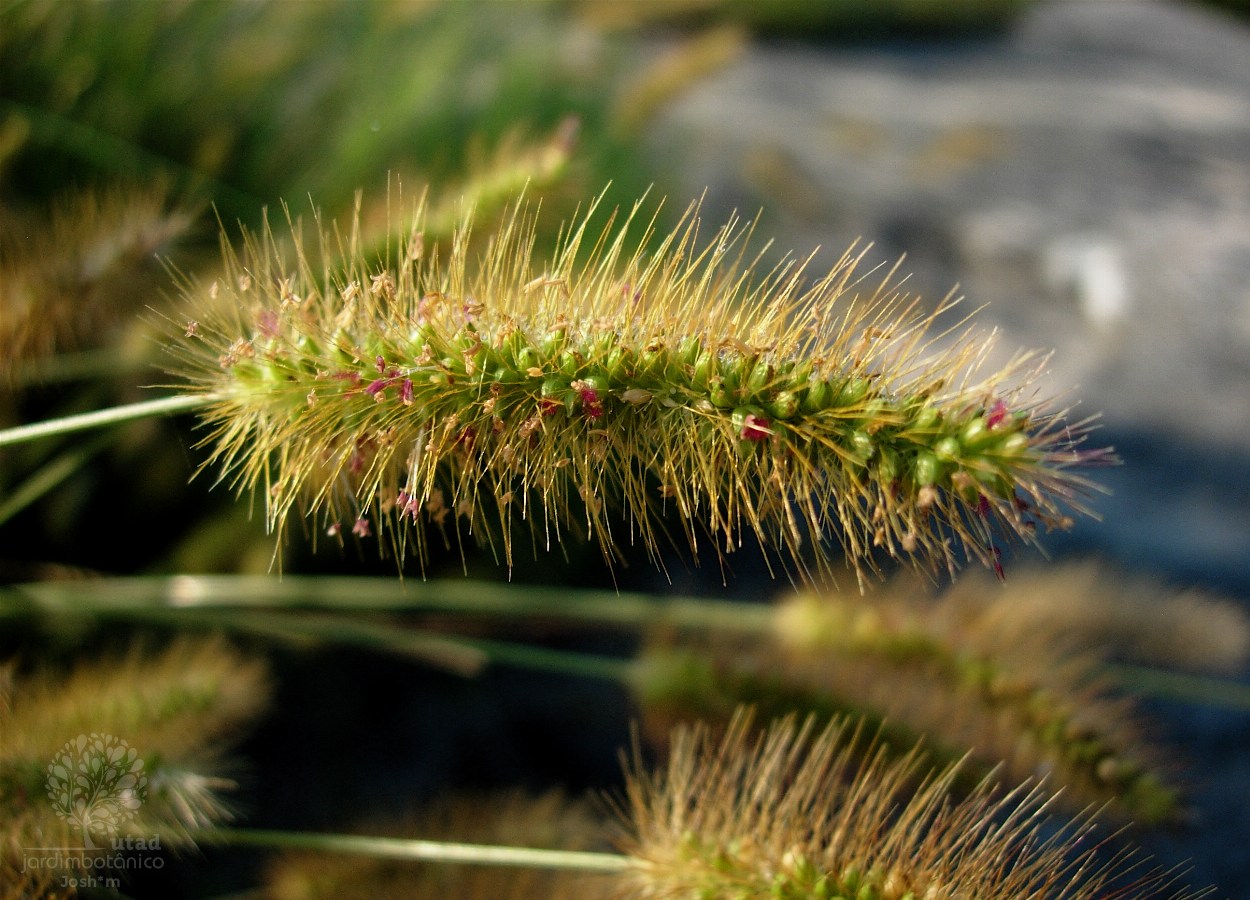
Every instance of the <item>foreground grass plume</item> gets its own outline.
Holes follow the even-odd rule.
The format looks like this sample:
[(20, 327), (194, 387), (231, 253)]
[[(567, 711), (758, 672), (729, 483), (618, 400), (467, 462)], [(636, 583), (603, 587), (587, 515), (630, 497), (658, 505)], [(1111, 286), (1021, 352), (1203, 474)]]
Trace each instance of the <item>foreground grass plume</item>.
[[(756, 729), (752, 710), (738, 709), (719, 738), (704, 724), (676, 729), (668, 762), (650, 770), (638, 749), (626, 764), (626, 790), (614, 803), (616, 852), (542, 849), (530, 844), (594, 846), (603, 832), (584, 810), (555, 798), (493, 798), (484, 803), (443, 802), (414, 829), (441, 839), (241, 831), (224, 833), (227, 840), (241, 845), (301, 848), (270, 867), (269, 896), (306, 900), (321, 896), (529, 896), (534, 885), (554, 896), (641, 898), (892, 900), (1136, 898), (1195, 898), (1207, 895), (1178, 888), (1175, 872), (1146, 871), (1131, 851), (1096, 835), (1094, 822), (1086, 815), (1067, 823), (1050, 817), (1048, 790), (1030, 781), (1010, 790), (987, 778), (962, 798), (950, 792), (959, 764), (934, 771), (923, 764), (917, 752), (891, 761), (878, 751), (875, 738), (853, 719), (835, 719), (819, 729), (813, 716), (800, 723), (793, 714)], [(501, 882), (499, 874), (516, 865), (536, 871)], [(515, 841), (517, 847), (479, 841)]]
[[(226, 750), (266, 704), (267, 678), (264, 665), (239, 653), (220, 639), (179, 639), (157, 655), (136, 648), (126, 656), (78, 666), (66, 675), (47, 671), (15, 676), (11, 665), (0, 688), (0, 881), (18, 876), (26, 848), (83, 848), (87, 854), (108, 848), (108, 839), (159, 837), (164, 848), (186, 847), (232, 815), (222, 794), (234, 786), (226, 774)], [(89, 793), (81, 782), (53, 783), (53, 764), (67, 758), (118, 769), (116, 789)]]
[(211, 458), (237, 487), (262, 492), (271, 529), (283, 533), (293, 516), (311, 518), (323, 534), (375, 536), (427, 559), (427, 525), (480, 538), (510, 565), (516, 521), (527, 521), (536, 550), (548, 550), (576, 534), (598, 542), (609, 562), (623, 543), (640, 542), (657, 561), (673, 515), (696, 560), (708, 544), (721, 561), (752, 533), (801, 570), (827, 568), (839, 543), (856, 569), (871, 567), (873, 551), (953, 568), (966, 555), (997, 567), (994, 531), (1031, 537), (1036, 524), (1064, 526), (1085, 485), (1071, 467), (1106, 459), (1106, 452), (1079, 449), (1085, 431), (1028, 396), (1028, 356), (1003, 371), (979, 375), (989, 338), (934, 333), (937, 316), (883, 284), (861, 296), (852, 253), (810, 285), (800, 264), (787, 261), (764, 273), (747, 254), (744, 229), (732, 221), (702, 242), (695, 206), (668, 235), (657, 235), (638, 204), (623, 223), (595, 227), (592, 209), (569, 228), (550, 260), (534, 258), (534, 217), (517, 210), (479, 252), (465, 228), (444, 259), (424, 242), (422, 210), (416, 212), (407, 238), (381, 261), (361, 253), (357, 231), (310, 246), (296, 230), (293, 253), (282, 253), (273, 231), (247, 237), (241, 253), (226, 247), (226, 274), (207, 287), (173, 342), (182, 389), (205, 400)]
[(630, 779), (625, 814), (629, 835), (623, 848), (637, 863), (622, 873), (621, 897), (672, 898), (862, 898), (904, 900), (927, 898), (1066, 898), (1199, 896), (1175, 889), (1167, 875), (1147, 875), (1124, 887), (1121, 880), (1132, 870), (1123, 856), (1103, 860), (1088, 823), (1047, 831), (1047, 792), (1033, 785), (1003, 792), (986, 780), (967, 798), (955, 801), (948, 792), (956, 767), (926, 778), (914, 755), (893, 762), (856, 744), (871, 743), (844, 721), (835, 720), (821, 731), (810, 718), (800, 726), (793, 717), (775, 722), (763, 733), (753, 729), (750, 716), (737, 714), (719, 742), (701, 726), (676, 732), (668, 766), (651, 775), (638, 766)]

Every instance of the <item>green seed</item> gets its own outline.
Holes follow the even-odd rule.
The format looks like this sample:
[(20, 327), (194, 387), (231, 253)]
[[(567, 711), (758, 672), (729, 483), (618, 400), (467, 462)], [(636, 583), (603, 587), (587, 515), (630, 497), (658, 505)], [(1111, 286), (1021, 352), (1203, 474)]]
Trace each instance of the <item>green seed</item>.
[(556, 358), (561, 351), (565, 348), (567, 341), (567, 328), (561, 327), (553, 330), (544, 337), (541, 346), (541, 353), (544, 359), (550, 360)]
[(662, 373), (666, 370), (671, 356), (664, 347), (657, 347), (653, 349), (644, 349), (638, 358), (636, 377), (643, 378)]
[(961, 453), (961, 449), (959, 441), (953, 437), (947, 437), (942, 439), (933, 445), (933, 451), (939, 458), (948, 461), (952, 461), (958, 459)]
[(850, 891), (855, 891), (859, 887), (861, 879), (861, 874), (857, 866), (849, 865), (842, 872), (841, 880), (846, 889)]
[(524, 373), (531, 369), (539, 366), (540, 360), (536, 351), (532, 347), (526, 346), (518, 351), (513, 358), (513, 364), (517, 371)]
[(743, 429), (747, 426), (746, 417), (751, 416), (763, 418), (763, 409), (753, 406), (742, 406), (734, 409), (731, 418), (731, 422), (734, 429), (737, 434), (742, 435)]
[(722, 367), (720, 374), (723, 381), (724, 388), (735, 396), (740, 396), (739, 389), (742, 382), (743, 373), (741, 363), (731, 363)]
[(887, 483), (895, 480), (898, 476), (900, 469), (897, 453), (884, 447), (879, 449), (877, 470), (880, 478)]
[(797, 412), (800, 404), (797, 397), (790, 391), (784, 390), (778, 392), (767, 405), (768, 410), (775, 418), (784, 420), (792, 418)]
[(865, 427), (875, 430), (887, 425), (896, 424), (898, 420), (898, 414), (887, 401), (880, 399), (873, 399), (864, 403), (857, 417), (860, 423)]
[(591, 343), (590, 358), (596, 360), (605, 359), (613, 350), (618, 348), (620, 344), (619, 337), (615, 332), (605, 332), (595, 337)]
[(875, 445), (872, 439), (865, 431), (857, 430), (851, 436), (851, 442), (857, 461), (862, 465), (866, 464), (872, 457), (875, 450)]
[(839, 407), (849, 407), (859, 402), (868, 394), (869, 382), (866, 378), (853, 377), (842, 384), (837, 397), (833, 405)]
[(758, 361), (751, 361), (747, 363), (749, 367), (749, 373), (744, 380), (744, 390), (751, 396), (755, 396), (765, 391), (774, 379), (774, 371), (769, 364)]
[(562, 399), (569, 392), (569, 384), (560, 378), (549, 378), (543, 381), (541, 392), (541, 396), (545, 398), (551, 398)]
[(710, 379), (717, 375), (717, 357), (715, 353), (706, 350), (697, 357), (693, 370), (692, 383), (696, 389), (703, 390), (708, 387)]
[(935, 407), (922, 407), (914, 416), (909, 425), (910, 430), (925, 432), (933, 430), (937, 427), (940, 419), (940, 413)]
[(967, 423), (961, 431), (959, 438), (961, 445), (968, 449), (977, 449), (985, 444), (993, 436), (986, 427), (984, 417), (976, 417)]
[(811, 376), (814, 368), (813, 363), (808, 358), (796, 362), (789, 360), (784, 361), (779, 364), (779, 375), (787, 379), (790, 385), (790, 389), (796, 391), (803, 387)]
[(832, 390), (830, 384), (823, 380), (813, 380), (808, 382), (807, 389), (801, 402), (802, 411), (809, 414), (819, 412), (827, 408), (830, 402)]
[(922, 452), (916, 458), (914, 465), (914, 471), (916, 484), (921, 487), (934, 485), (942, 475), (942, 467), (934, 453)]
[(422, 349), (429, 345), (431, 341), (436, 339), (436, 333), (430, 324), (423, 324), (409, 331), (408, 340), (409, 346), (419, 354)]
[[(530, 345), (528, 340), (522, 332), (514, 331), (504, 338), (499, 348), (501, 356), (507, 361), (515, 361), (519, 352)], [(433, 348), (433, 343), (436, 339), (434, 334), (430, 331), (430, 336), (426, 343)]]
[(608, 355), (604, 362), (604, 368), (607, 374), (607, 380), (620, 383), (627, 380), (632, 353), (626, 348), (616, 346)]
[[(459, 332), (451, 344), (453, 348), (462, 354), (466, 351), (472, 350), (481, 343), (481, 339), (476, 330), (472, 325), (468, 325), (463, 331)], [(387, 355), (387, 359), (392, 358), (384, 352), (383, 355)]]
[(1028, 435), (1022, 432), (1018, 432), (1009, 435), (1001, 441), (998, 447), (998, 451), (1001, 455), (1008, 456), (1015, 456), (1022, 455), (1029, 447), (1029, 439)]
[(702, 340), (695, 336), (688, 336), (683, 338), (678, 348), (678, 356), (680, 363), (693, 366), (698, 358), (703, 349)]
[(714, 377), (710, 386), (708, 399), (714, 406), (724, 409), (733, 407), (736, 403), (735, 399), (729, 391), (725, 389), (723, 379), (719, 376)]
[(590, 375), (582, 380), (588, 389), (595, 391), (600, 398), (605, 397), (609, 389), (608, 379), (601, 375)]
[(559, 361), (559, 368), (562, 374), (566, 376), (571, 380), (579, 376), (585, 359), (576, 351), (566, 350), (560, 354)]

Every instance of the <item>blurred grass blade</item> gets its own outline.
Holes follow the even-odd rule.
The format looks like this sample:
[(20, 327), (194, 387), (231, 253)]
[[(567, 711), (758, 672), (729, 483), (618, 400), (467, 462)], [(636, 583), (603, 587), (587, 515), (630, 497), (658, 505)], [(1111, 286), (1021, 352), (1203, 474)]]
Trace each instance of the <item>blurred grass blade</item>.
[(51, 491), (76, 472), (106, 446), (111, 441), (112, 435), (105, 435), (90, 442), (69, 449), (46, 464), (23, 482), (0, 504), (0, 526)]

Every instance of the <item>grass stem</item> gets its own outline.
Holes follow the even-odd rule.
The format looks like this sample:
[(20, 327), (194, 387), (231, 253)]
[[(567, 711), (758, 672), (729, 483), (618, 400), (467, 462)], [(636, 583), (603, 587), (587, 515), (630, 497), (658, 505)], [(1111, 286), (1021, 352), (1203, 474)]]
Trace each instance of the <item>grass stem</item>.
[(0, 447), (38, 440), (59, 435), (94, 429), (128, 421), (194, 409), (207, 405), (215, 399), (212, 395), (186, 395), (180, 394), (135, 403), (18, 426), (0, 431)]
[[(687, 598), (656, 599), (641, 595), (566, 588), (557, 593), (548, 588), (463, 580), (399, 581), (387, 578), (341, 577), (182, 575), (21, 584), (0, 588), (0, 619), (34, 614), (89, 615), (173, 625), (204, 625), (294, 640), (335, 640), (440, 662), (443, 667), (470, 676), (488, 662), (618, 681), (629, 678), (630, 661), (501, 641), (422, 634), (391, 624), (291, 618), (286, 612), (320, 610), (354, 614), (374, 612), (448, 613), (550, 620), (633, 629), (666, 625), (744, 632), (763, 632), (771, 626), (772, 605)], [(1238, 710), (1250, 709), (1250, 688), (1232, 681), (1148, 667), (1103, 663), (1104, 670), (1124, 686), (1140, 694), (1174, 698), (1199, 705)]]
[(520, 866), (538, 868), (619, 873), (634, 864), (628, 856), (609, 853), (473, 844), (387, 837), (248, 829), (228, 829), (215, 832), (214, 841), (227, 845), (365, 855), (375, 858), (498, 866)]

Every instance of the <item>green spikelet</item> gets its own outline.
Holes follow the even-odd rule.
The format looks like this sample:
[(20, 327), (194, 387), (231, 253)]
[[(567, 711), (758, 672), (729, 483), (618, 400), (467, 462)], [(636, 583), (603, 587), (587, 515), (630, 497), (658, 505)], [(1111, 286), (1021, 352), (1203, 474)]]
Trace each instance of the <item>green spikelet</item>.
[(210, 457), (239, 488), (263, 491), (270, 528), (282, 533), (294, 514), (314, 519), (320, 532), (382, 535), (426, 560), (426, 523), (485, 540), (511, 565), (516, 523), (527, 522), (537, 551), (579, 536), (598, 542), (609, 562), (623, 543), (640, 542), (656, 559), (669, 534), (671, 513), (696, 559), (709, 546), (721, 561), (751, 533), (801, 571), (827, 569), (839, 544), (856, 569), (870, 568), (873, 551), (952, 568), (964, 554), (996, 565), (993, 531), (1030, 536), (1036, 522), (1061, 525), (1085, 483), (1068, 468), (1105, 457), (1076, 449), (1084, 431), (1023, 397), (1026, 357), (986, 378), (976, 376), (988, 339), (934, 333), (937, 316), (883, 286), (861, 297), (851, 253), (820, 279), (806, 281), (801, 264), (786, 261), (763, 274), (746, 254), (744, 230), (733, 221), (702, 243), (696, 205), (663, 237), (634, 210), (622, 224), (592, 229), (593, 204), (546, 262), (535, 259), (535, 220), (517, 210), (478, 252), (466, 228), (455, 235), (446, 261), (425, 246), (421, 210), (387, 266), (365, 258), (354, 235), (336, 242), (323, 232), (319, 266), (297, 235), (290, 265), (271, 232), (246, 240), (241, 256), (226, 248), (226, 270), (174, 342), (184, 389), (207, 395)]

